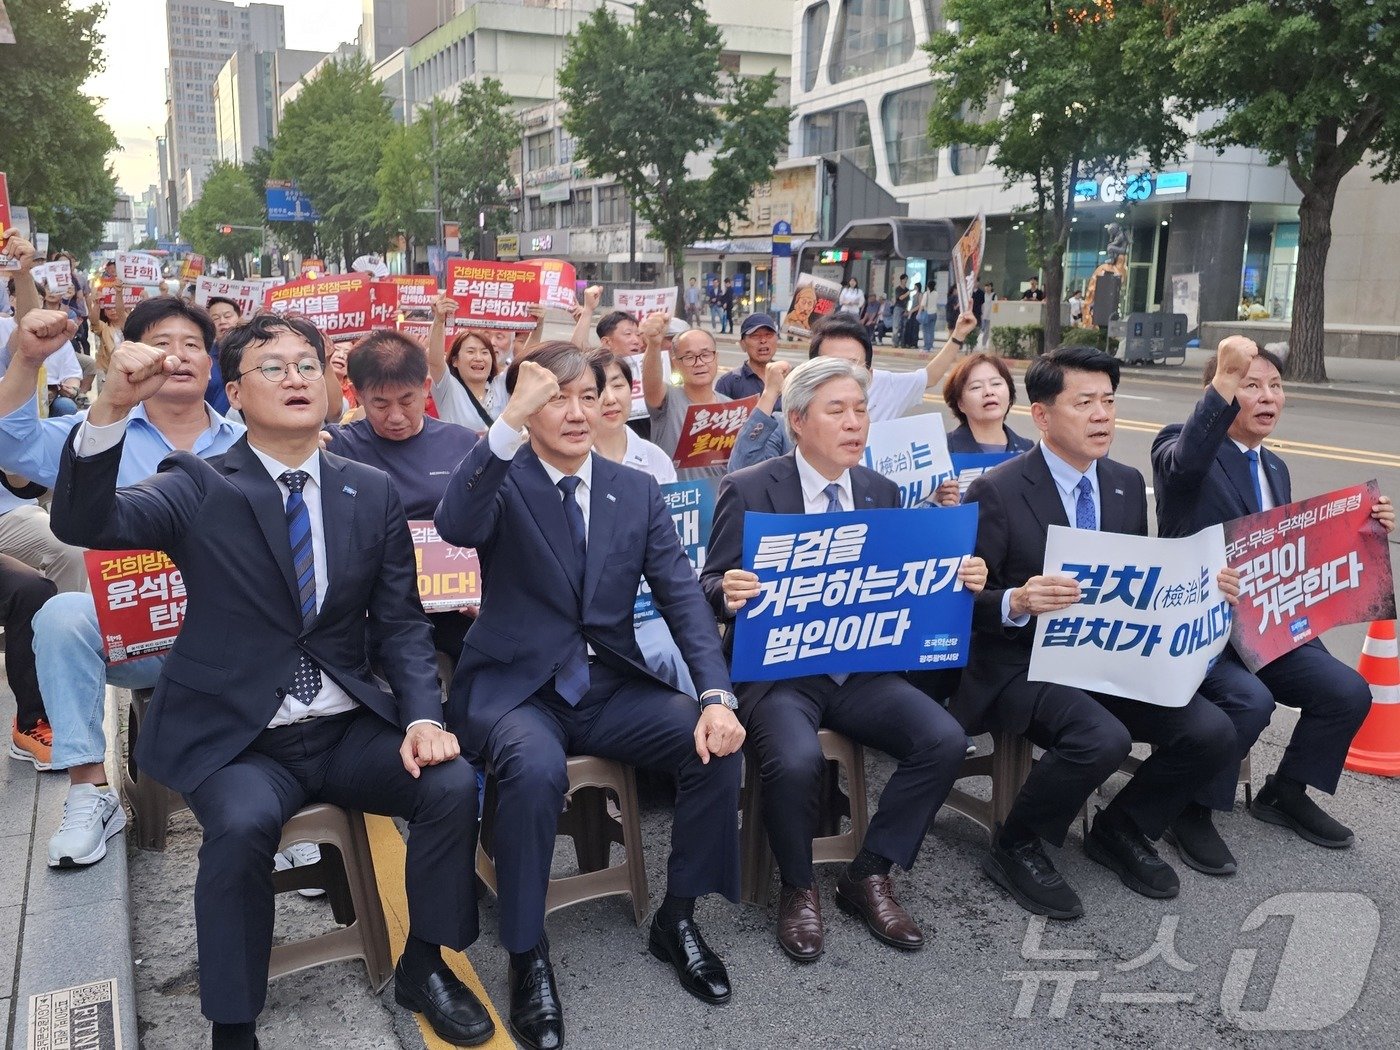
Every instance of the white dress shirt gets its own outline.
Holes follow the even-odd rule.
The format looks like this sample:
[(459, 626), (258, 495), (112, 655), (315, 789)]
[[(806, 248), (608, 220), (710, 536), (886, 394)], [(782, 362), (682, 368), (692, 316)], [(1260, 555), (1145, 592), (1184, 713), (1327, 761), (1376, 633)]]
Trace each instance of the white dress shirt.
[[(1277, 506), (1270, 485), (1266, 468), (1262, 456), (1262, 445), (1256, 449), (1258, 458), (1253, 468), (1259, 484), (1259, 493), (1261, 497), (1260, 511), (1273, 509)], [(1230, 439), (1243, 455), (1248, 455), (1250, 447), (1232, 438)]]
[(850, 471), (846, 470), (833, 482), (821, 475), (804, 457), (799, 448), (795, 452), (795, 459), (804, 499), (804, 511), (809, 514), (826, 513), (828, 509), (828, 497), (825, 490), (830, 484), (836, 484), (840, 490), (838, 498), (843, 511), (854, 511), (854, 503)]

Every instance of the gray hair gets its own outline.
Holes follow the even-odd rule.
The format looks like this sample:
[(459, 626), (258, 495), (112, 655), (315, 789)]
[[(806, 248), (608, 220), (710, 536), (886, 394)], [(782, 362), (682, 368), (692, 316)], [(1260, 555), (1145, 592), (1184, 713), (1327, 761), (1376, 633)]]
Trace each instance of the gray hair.
[(792, 430), (791, 419), (794, 414), (801, 419), (805, 419), (820, 387), (834, 380), (848, 378), (856, 381), (863, 395), (868, 397), (870, 377), (866, 369), (841, 358), (827, 357), (816, 357), (800, 363), (787, 375), (782, 392), (784, 422), (789, 439), (795, 443), (796, 437)]

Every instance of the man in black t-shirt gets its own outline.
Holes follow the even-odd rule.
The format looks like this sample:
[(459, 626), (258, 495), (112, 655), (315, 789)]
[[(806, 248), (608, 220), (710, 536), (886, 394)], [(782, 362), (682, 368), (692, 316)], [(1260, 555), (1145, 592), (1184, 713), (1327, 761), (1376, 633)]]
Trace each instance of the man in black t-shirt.
[(904, 344), (902, 337), (905, 318), (907, 314), (910, 296), (907, 274), (901, 274), (893, 294), (893, 312), (892, 319), (893, 345), (901, 348)]
[(1044, 301), (1045, 297), (1045, 292), (1040, 288), (1037, 277), (1031, 277), (1029, 280), (1029, 286), (1022, 296), (1022, 301)]

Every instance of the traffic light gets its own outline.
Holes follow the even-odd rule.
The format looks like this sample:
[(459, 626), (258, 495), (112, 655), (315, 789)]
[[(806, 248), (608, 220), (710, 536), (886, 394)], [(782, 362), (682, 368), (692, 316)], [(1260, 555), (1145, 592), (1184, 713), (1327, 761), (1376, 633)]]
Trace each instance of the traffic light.
[(220, 225), (217, 229), (221, 235), (231, 235), (233, 232), (233, 226), (225, 224), (226, 225)]

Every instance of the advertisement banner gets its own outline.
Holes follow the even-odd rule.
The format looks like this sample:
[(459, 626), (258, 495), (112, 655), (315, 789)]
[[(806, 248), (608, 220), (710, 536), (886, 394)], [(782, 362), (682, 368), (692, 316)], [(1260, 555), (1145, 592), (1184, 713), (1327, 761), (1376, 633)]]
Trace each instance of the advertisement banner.
[(575, 288), (577, 282), (575, 269), (571, 264), (553, 259), (545, 259), (535, 263), (541, 274), (541, 293), (540, 302), (545, 306), (567, 311), (572, 310), (577, 304)]
[(125, 284), (158, 284), (162, 281), (161, 263), (156, 257), (144, 252), (118, 252), (116, 256), (116, 277)]
[(837, 311), (841, 287), (837, 281), (815, 276), (809, 273), (798, 274), (789, 308), (782, 320), (782, 331), (803, 340), (810, 337), (812, 326), (821, 319)]
[(117, 663), (165, 651), (173, 645), (186, 613), (187, 599), (181, 572), (163, 552), (146, 550), (108, 551), (84, 551), (85, 563), (95, 606), (104, 653), (107, 663)]
[(1171, 276), (1171, 308), (1173, 312), (1184, 314), (1186, 318), (1186, 330), (1188, 334), (1197, 329), (1199, 322), (1199, 304), (1200, 274), (1196, 272), (1180, 274)]
[(671, 316), (675, 315), (678, 293), (677, 287), (661, 288), (613, 289), (613, 309), (631, 314), (639, 323), (651, 314), (660, 312)]
[(997, 452), (995, 453), (955, 453), (950, 455), (953, 470), (958, 479), (960, 495), (965, 496), (968, 488), (973, 481), (982, 474), (1007, 461), (1021, 454), (1016, 452)]
[(954, 247), (950, 264), (952, 279), (958, 295), (960, 313), (972, 313), (972, 298), (977, 286), (985, 248), (986, 222), (984, 213), (980, 211)]
[(942, 417), (935, 412), (871, 423), (863, 460), (864, 465), (895, 482), (900, 488), (902, 507), (907, 508), (931, 502), (939, 483), (953, 473), (953, 466), (948, 452)]
[(327, 339), (351, 338), (366, 335), (371, 331), (371, 280), (363, 275), (338, 275), (320, 278), (299, 279), (268, 289), (264, 306), (271, 312), (281, 314), (289, 313), (301, 315), (317, 326)]
[(261, 280), (238, 281), (224, 278), (212, 278), (200, 276), (195, 283), (195, 303), (206, 307), (210, 299), (216, 297), (230, 299), (237, 303), (241, 314), (245, 317), (257, 312), (261, 309), (265, 300), (267, 288)]
[(744, 566), (758, 575), (761, 592), (736, 614), (732, 675), (736, 682), (780, 679), (808, 675), (961, 667), (966, 661), (971, 630), (972, 596), (956, 577), (959, 567), (974, 548), (978, 509), (969, 506), (943, 509), (933, 530), (929, 513), (892, 509), (849, 513), (794, 515), (746, 513), (744, 524)]
[[(738, 434), (758, 400), (758, 394), (747, 398), (721, 403), (702, 405), (691, 404), (687, 409), (673, 460), (678, 470), (692, 468), (723, 466), (727, 464)], [(683, 396), (676, 389), (671, 396)]]
[(424, 610), (430, 613), (453, 611), (479, 605), (481, 600), (481, 576), (478, 556), (475, 550), (456, 547), (441, 539), (432, 520), (413, 520), (408, 523), (413, 540), (418, 578), (418, 591)]
[(1335, 626), (1396, 618), (1396, 604), (1388, 535), (1369, 514), (1380, 493), (1375, 480), (1238, 519), (1224, 524), (1227, 562), (1241, 572), (1241, 591), (1231, 641), (1242, 662), (1253, 672)]
[(1216, 575), (1226, 563), (1224, 533), (1218, 524), (1189, 537), (1174, 539), (1144, 537), (1051, 525), (1048, 530), (1044, 575), (1073, 577), (1081, 584), (1081, 600), (1069, 608), (1038, 617), (1028, 680), (1061, 684), (1167, 707), (1185, 707), (1203, 679), (1211, 663), (1225, 648), (1231, 631), (1231, 607), (1216, 585)]
[[(682, 545), (698, 576), (703, 571), (712, 527), (717, 485), (713, 479), (698, 479), (694, 481), (668, 483), (660, 486), (661, 495), (671, 514)], [(643, 577), (634, 608), (634, 626), (658, 618), (660, 614), (653, 602), (649, 585)]]
[(447, 261), (447, 294), (458, 302), (459, 308), (455, 317), (455, 327), (484, 328), (527, 332), (534, 329), (535, 321), (530, 312), (530, 306), (541, 302), (541, 271), (535, 265), (452, 258)]

